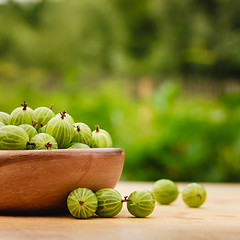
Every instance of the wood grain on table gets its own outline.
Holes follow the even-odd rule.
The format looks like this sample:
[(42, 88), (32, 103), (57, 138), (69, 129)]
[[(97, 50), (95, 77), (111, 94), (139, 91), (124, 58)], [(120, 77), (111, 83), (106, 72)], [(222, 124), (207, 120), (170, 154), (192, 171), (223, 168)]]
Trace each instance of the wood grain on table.
[[(164, 206), (157, 204), (153, 213), (148, 218), (134, 218), (129, 214), (125, 205), (119, 215), (113, 218), (106, 219), (95, 217), (85, 220), (74, 219), (70, 215), (48, 216), (0, 216), (0, 239), (38, 239), (77, 239), (81, 240), (100, 239), (122, 239), (126, 240), (151, 239), (161, 239), (165, 240), (172, 239), (192, 239), (196, 240), (201, 239), (205, 240), (210, 239), (240, 239), (240, 184), (214, 184), (206, 183), (204, 185), (207, 191), (207, 199), (204, 205), (198, 209), (188, 208), (183, 202), (180, 194), (177, 200), (169, 206)], [(123, 196), (129, 195), (132, 191), (143, 189), (151, 190), (153, 183), (137, 182), (120, 182), (116, 188)], [(180, 192), (186, 184), (178, 183)]]

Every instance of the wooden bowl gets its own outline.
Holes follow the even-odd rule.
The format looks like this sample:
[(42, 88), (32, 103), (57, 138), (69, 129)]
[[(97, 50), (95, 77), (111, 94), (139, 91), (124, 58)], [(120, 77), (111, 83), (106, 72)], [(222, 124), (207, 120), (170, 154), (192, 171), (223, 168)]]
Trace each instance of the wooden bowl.
[(20, 212), (24, 213), (35, 212), (58, 212), (67, 209), (66, 200), (69, 193), (73, 190), (79, 187), (84, 187), (96, 191), (103, 188), (114, 188), (119, 180), (121, 175), (124, 163), (124, 154), (123, 150), (116, 148), (98, 148), (94, 149), (69, 149), (47, 150), (18, 150), (0, 151), (0, 213), (11, 213)]

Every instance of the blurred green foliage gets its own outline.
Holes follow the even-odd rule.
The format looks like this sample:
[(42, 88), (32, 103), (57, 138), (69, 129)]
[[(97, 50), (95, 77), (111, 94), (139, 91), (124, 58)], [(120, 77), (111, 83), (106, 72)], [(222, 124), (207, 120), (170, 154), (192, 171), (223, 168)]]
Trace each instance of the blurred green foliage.
[(8, 0), (5, 4), (0, 4), (0, 60), (9, 63), (18, 62), (22, 67), (42, 69), (62, 78), (71, 73), (76, 77), (106, 74), (144, 75), (153, 76), (160, 74), (201, 74), (221, 77), (240, 76), (240, 22), (239, 18), (240, 2), (232, 0), (141, 0), (141, 4), (136, 0), (129, 1), (125, 0), (74, 0), (60, 1), (42, 0), (25, 3), (17, 3), (12, 0)]
[[(194, 80), (196, 76), (216, 78), (220, 81), (230, 77), (240, 77), (240, 20), (239, 16), (240, 2), (231, 0), (161, 0), (142, 0), (140, 5), (138, 0), (129, 1), (125, 0), (81, 0), (53, 1), (43, 0), (29, 3), (19, 3), (8, 1), (0, 7), (0, 110), (9, 113), (26, 100), (33, 109), (40, 106), (49, 106), (54, 103), (55, 113), (65, 110), (77, 120), (86, 123), (93, 129), (96, 124), (110, 132), (113, 138), (114, 146), (124, 148), (126, 155), (126, 160), (122, 178), (128, 180), (154, 180), (165, 178), (181, 181), (240, 181), (240, 139), (239, 135), (240, 109), (240, 94), (220, 96), (216, 98), (209, 98), (183, 95), (184, 84), (177, 82), (160, 83), (152, 79), (164, 76), (180, 78), (189, 77)], [(145, 85), (137, 80), (146, 78)], [(154, 85), (148, 89), (149, 83)]]

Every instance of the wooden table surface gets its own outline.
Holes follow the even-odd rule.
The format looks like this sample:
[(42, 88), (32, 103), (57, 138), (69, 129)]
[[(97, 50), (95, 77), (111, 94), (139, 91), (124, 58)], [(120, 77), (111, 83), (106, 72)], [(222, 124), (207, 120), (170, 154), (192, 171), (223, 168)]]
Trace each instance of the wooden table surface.
[[(201, 239), (206, 240), (211, 239), (240, 239), (240, 184), (213, 184), (208, 183), (204, 184), (207, 191), (207, 199), (205, 203), (201, 208), (193, 209), (186, 207), (183, 202), (180, 194), (176, 201), (170, 206), (164, 206), (157, 204), (153, 213), (148, 218), (134, 218), (128, 212), (125, 205), (119, 215), (113, 218), (106, 219), (95, 217), (85, 220), (74, 219), (70, 215), (58, 216), (0, 216), (0, 239), (12, 239), (59, 239), (76, 239), (80, 240), (101, 239), (111, 239), (115, 240), (122, 239), (126, 240), (151, 239), (160, 239), (164, 240), (173, 239), (191, 239), (196, 240)], [(120, 182), (116, 188), (123, 196), (127, 195), (136, 190), (144, 189), (151, 190), (153, 183), (135, 182)], [(186, 184), (178, 183), (180, 192)]]

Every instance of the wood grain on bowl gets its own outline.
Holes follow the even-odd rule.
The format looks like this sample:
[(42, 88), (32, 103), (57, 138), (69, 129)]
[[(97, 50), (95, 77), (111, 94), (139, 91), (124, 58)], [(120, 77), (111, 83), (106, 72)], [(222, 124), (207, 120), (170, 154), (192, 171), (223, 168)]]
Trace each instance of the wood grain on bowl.
[(119, 180), (121, 175), (124, 163), (124, 153), (122, 149), (116, 148), (101, 148), (96, 149), (69, 149), (47, 150), (18, 150), (0, 151), (0, 212), (20, 212), (55, 211), (60, 211), (66, 209), (66, 200), (69, 193), (73, 190), (79, 187), (85, 187), (95, 191), (104, 188), (114, 188)]

